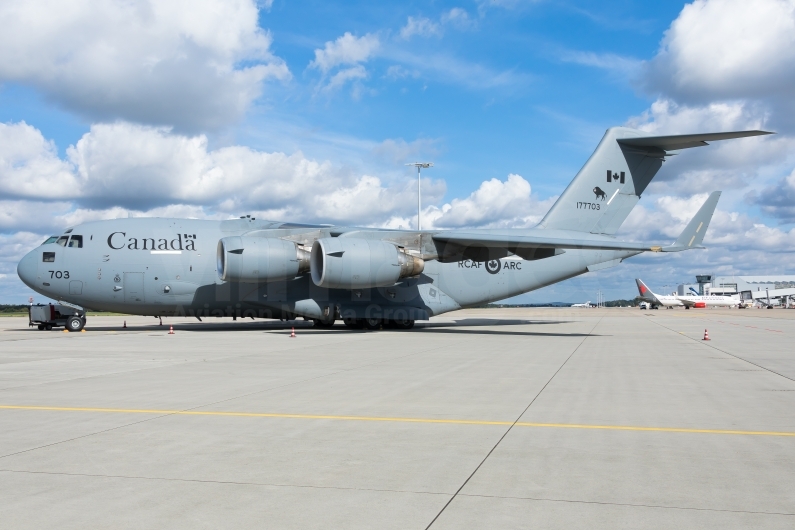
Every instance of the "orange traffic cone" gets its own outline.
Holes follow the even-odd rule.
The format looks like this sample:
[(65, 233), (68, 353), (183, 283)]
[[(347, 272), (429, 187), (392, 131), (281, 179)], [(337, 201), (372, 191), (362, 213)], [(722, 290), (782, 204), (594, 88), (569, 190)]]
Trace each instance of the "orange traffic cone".
[(709, 341), (710, 339), (708, 335), (708, 332), (706, 328), (705, 331), (703, 339), (705, 341)]
[(123, 326), (124, 330), (125, 329), (127, 328), (126, 324), (126, 320), (125, 319)]
[(294, 327), (293, 326), (291, 333), (290, 338), (295, 338), (296, 336)]
[(169, 330), (168, 334), (174, 334), (173, 325), (170, 326), (170, 332)]

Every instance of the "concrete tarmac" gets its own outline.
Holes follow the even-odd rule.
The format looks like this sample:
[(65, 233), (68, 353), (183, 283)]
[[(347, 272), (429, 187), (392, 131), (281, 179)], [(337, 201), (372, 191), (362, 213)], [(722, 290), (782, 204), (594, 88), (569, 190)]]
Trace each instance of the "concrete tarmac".
[(0, 527), (7, 529), (50, 528), (377, 528), (381, 529), (540, 528), (794, 528), (795, 517), (795, 310), (703, 310), (571, 309), (470, 309), (445, 315), (409, 331), (319, 330), (301, 320), (292, 339), (289, 324), (264, 321), (163, 319), (136, 317), (90, 317), (85, 334), (27, 329), (27, 318), (0, 318)]

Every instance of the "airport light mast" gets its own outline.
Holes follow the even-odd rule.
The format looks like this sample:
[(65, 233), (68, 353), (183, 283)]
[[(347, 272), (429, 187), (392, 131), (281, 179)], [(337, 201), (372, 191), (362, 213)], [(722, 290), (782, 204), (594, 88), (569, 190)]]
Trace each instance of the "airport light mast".
[(418, 207), (417, 226), (417, 230), (421, 232), (421, 168), (428, 168), (433, 167), (433, 163), (429, 162), (415, 162), (413, 163), (405, 164), (408, 166), (413, 166), (417, 168), (418, 180)]

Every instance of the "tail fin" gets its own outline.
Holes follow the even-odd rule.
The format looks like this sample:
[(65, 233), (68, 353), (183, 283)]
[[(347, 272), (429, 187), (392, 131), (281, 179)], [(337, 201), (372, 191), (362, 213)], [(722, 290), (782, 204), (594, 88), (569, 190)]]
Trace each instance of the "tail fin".
[(539, 224), (539, 228), (569, 230), (611, 235), (615, 234), (661, 166), (669, 151), (707, 145), (707, 141), (771, 134), (763, 131), (749, 131), (649, 137), (642, 131), (620, 127), (615, 127), (607, 130), (593, 154)]
[(640, 297), (645, 299), (648, 298), (653, 298), (654, 294), (644, 283), (641, 279), (636, 279), (636, 282), (638, 289)]

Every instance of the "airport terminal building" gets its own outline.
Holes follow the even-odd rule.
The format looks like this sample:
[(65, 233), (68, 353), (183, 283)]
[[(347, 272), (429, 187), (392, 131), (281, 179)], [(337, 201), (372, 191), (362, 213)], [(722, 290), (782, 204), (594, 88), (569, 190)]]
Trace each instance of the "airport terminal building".
[(761, 292), (768, 290), (795, 288), (795, 275), (783, 275), (747, 276), (731, 276), (697, 275), (695, 284), (680, 284), (677, 289), (677, 295), (682, 296), (686, 295), (691, 287), (703, 295), (730, 295), (740, 293), (744, 291)]

